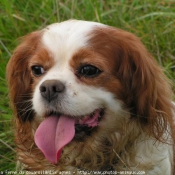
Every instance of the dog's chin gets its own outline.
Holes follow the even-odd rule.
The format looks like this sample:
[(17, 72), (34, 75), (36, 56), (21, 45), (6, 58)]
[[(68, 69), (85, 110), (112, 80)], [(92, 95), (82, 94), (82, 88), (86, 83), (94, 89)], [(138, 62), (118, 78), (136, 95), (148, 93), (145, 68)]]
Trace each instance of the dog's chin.
[(99, 108), (101, 109), (96, 109), (96, 110), (89, 114), (81, 115), (77, 116), (73, 115), (69, 115), (55, 111), (50, 111), (52, 112), (47, 113), (46, 118), (53, 116), (53, 115), (58, 117), (59, 118), (61, 116), (65, 116), (71, 118), (75, 120), (75, 135), (73, 139), (73, 140), (78, 141), (84, 141), (86, 138), (91, 136), (98, 128), (100, 122), (103, 118), (105, 113), (105, 109), (103, 108)]

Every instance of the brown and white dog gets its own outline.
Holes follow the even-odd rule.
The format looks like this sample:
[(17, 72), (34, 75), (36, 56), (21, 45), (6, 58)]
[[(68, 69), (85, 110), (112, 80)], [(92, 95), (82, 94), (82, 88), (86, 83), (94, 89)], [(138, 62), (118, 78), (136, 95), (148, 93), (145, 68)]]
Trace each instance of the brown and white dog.
[(172, 92), (167, 80), (161, 69), (156, 62), (148, 52), (139, 39), (134, 35), (125, 31), (94, 22), (81, 21), (75, 20), (70, 20), (60, 23), (56, 23), (49, 26), (42, 30), (33, 32), (24, 37), (22, 42), (15, 51), (7, 66), (7, 75), (10, 97), (14, 112), (16, 131), (17, 157), (23, 168), (30, 171), (50, 170), (58, 173), (62, 171), (71, 171), (76, 174), (80, 170), (91, 171), (101, 171), (108, 170), (137, 172), (142, 171), (146, 174), (151, 175), (172, 175), (174, 163), (173, 120), (173, 108), (171, 100)]

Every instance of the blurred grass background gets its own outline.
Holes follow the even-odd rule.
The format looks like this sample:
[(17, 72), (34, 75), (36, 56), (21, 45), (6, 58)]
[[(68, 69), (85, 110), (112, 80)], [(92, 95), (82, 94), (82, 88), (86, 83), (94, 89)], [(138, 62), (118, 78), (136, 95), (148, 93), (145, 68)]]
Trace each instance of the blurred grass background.
[(164, 69), (165, 73), (172, 81), (174, 84), (175, 78), (175, 0), (41, 0), (0, 0), (0, 171), (11, 170), (15, 170), (15, 159), (14, 142), (12, 124), (11, 120), (12, 116), (12, 112), (9, 107), (7, 93), (8, 91), (5, 78), (5, 67), (14, 49), (18, 43), (18, 38), (34, 30), (42, 29), (44, 27), (52, 23), (67, 20), (71, 18), (85, 20), (95, 21), (118, 27), (124, 29), (133, 33), (140, 37), (142, 41)]

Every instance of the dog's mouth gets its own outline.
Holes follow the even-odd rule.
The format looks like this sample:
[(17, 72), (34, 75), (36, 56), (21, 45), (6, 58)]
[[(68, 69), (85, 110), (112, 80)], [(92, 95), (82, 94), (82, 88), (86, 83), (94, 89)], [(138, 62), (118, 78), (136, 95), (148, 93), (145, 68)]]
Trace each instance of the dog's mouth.
[(85, 135), (89, 135), (94, 131), (96, 130), (100, 120), (101, 120), (104, 115), (104, 109), (98, 109), (96, 110), (90, 114), (83, 116), (71, 116), (62, 114), (55, 112), (51, 112), (49, 113), (47, 118), (41, 123), (36, 131), (35, 136), (35, 142), (38, 147), (43, 153), (45, 155), (46, 159), (52, 163), (56, 164), (60, 158), (63, 147), (69, 143), (74, 139), (80, 139), (84, 137)]

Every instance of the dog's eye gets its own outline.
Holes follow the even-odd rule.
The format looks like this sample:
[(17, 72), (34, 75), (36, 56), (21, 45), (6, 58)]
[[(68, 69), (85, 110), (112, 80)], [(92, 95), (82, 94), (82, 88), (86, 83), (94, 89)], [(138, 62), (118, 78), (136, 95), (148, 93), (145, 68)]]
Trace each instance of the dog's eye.
[(79, 71), (78, 73), (80, 76), (89, 77), (94, 77), (100, 74), (102, 71), (97, 68), (97, 67), (90, 65), (84, 65), (86, 66), (82, 66)]
[(41, 66), (33, 66), (31, 67), (33, 75), (35, 76), (39, 76), (45, 73), (45, 71), (43, 67)]

